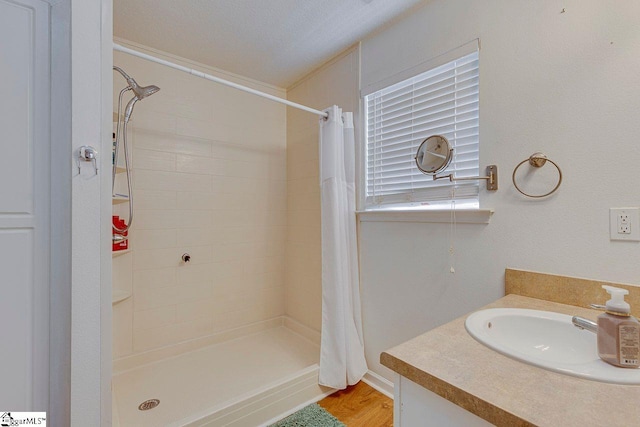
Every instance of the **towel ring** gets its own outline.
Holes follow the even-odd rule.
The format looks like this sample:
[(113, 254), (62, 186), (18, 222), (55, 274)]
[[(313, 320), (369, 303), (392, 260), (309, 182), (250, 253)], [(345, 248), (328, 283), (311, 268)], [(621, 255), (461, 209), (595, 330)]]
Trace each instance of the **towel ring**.
[[(547, 158), (546, 155), (540, 152), (536, 152), (529, 157), (518, 164), (514, 169), (512, 176), (512, 180), (515, 187), (520, 193), (528, 197), (535, 198), (542, 198), (550, 195), (554, 193), (560, 186), (562, 182), (563, 177), (562, 172), (559, 166), (553, 161)], [(559, 175), (558, 181), (556, 185), (550, 192), (540, 195), (532, 195), (527, 193), (520, 189), (516, 182), (516, 172), (520, 166), (527, 162), (534, 167), (539, 168), (545, 165), (547, 161), (554, 165), (558, 171)]]

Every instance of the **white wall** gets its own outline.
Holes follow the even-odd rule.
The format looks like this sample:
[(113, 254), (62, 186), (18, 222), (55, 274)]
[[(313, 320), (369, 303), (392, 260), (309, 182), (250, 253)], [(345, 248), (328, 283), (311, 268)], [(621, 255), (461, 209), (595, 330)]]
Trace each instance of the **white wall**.
[[(110, 223), (110, 209), (108, 164), (110, 141), (109, 134), (111, 113), (110, 70), (112, 66), (111, 43), (112, 37), (111, 0), (89, 2), (71, 0), (71, 62), (72, 88), (71, 132), (72, 150), (68, 152), (65, 164), (72, 171), (71, 188), (71, 249), (71, 328), (70, 425), (111, 426), (111, 315), (110, 298), (111, 294)], [(94, 174), (93, 166), (84, 163), (80, 174), (75, 160), (82, 145), (92, 145), (100, 154), (95, 165), (100, 171)], [(62, 222), (51, 227), (64, 227), (66, 223)], [(65, 98), (61, 98), (61, 108), (65, 108)]]
[[(114, 53), (114, 64), (121, 67), (142, 85), (155, 84), (161, 88), (160, 92), (137, 103), (132, 118), (130, 139), (133, 144), (135, 215), (130, 241), (132, 253), (114, 259), (114, 289), (133, 290), (133, 297), (114, 306), (114, 357), (118, 358), (208, 335), (284, 314), (284, 262), (286, 215), (286, 165), (285, 106), (121, 53)], [(284, 90), (168, 57), (167, 59), (283, 97)], [(126, 82), (114, 71), (114, 98)], [(192, 262), (185, 266), (179, 259), (185, 251), (192, 255)], [(127, 217), (125, 204), (117, 208), (119, 215)]]
[[(379, 364), (379, 352), (503, 296), (504, 268), (508, 267), (635, 284), (640, 283), (640, 243), (609, 241), (609, 207), (640, 206), (640, 180), (638, 176), (640, 121), (640, 3), (636, 1), (570, 0), (566, 1), (488, 0), (434, 0), (362, 44), (363, 79), (373, 81), (440, 54), (476, 38), (480, 38), (480, 165), (498, 164), (500, 189), (495, 193), (480, 192), (480, 206), (496, 210), (490, 223), (457, 225), (455, 275), (449, 274), (450, 225), (446, 224), (367, 222), (360, 225), (361, 272), (366, 350), (370, 368), (391, 379), (390, 372)], [(510, 180), (515, 165), (536, 151), (543, 151), (563, 168), (564, 180), (557, 194), (541, 201), (519, 196)]]
[[(299, 110), (287, 107), (287, 207), (286, 274), (286, 314), (307, 326), (320, 332), (321, 326), (321, 259), (320, 200), (318, 148), (318, 116)], [(344, 111), (358, 112), (358, 76), (359, 50), (355, 48), (346, 52), (297, 83), (287, 91), (287, 99), (318, 109), (323, 109), (335, 104), (340, 106)]]

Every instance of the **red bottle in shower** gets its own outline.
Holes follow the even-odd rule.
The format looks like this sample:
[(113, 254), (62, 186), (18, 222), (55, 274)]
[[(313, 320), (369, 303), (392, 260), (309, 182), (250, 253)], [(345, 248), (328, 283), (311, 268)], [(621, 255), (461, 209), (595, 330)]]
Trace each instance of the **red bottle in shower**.
[[(128, 231), (121, 233), (112, 228), (113, 236), (113, 241), (112, 250), (117, 251), (128, 250)], [(112, 217), (113, 225), (119, 229), (124, 229), (126, 226), (125, 221), (118, 216), (115, 215)]]

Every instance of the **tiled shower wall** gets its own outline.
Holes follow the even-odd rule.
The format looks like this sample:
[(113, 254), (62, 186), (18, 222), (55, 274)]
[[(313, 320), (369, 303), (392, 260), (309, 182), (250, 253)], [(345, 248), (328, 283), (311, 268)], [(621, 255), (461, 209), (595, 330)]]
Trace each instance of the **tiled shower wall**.
[[(321, 220), (318, 148), (318, 116), (288, 107), (287, 112), (287, 196), (286, 291), (286, 315), (320, 332), (322, 297)], [(288, 99), (320, 110), (335, 104), (339, 106), (346, 112), (354, 112), (356, 131), (358, 127), (358, 70), (359, 53), (357, 48), (353, 48), (308, 76), (293, 87), (288, 89)]]
[[(130, 126), (133, 160), (135, 216), (130, 243), (132, 251), (114, 259), (114, 290), (132, 291), (132, 297), (114, 305), (114, 358), (119, 358), (227, 330), (284, 314), (284, 268), (286, 221), (286, 111), (282, 105), (121, 53), (114, 53), (114, 64), (121, 67), (142, 85), (156, 84), (161, 91), (137, 103)], [(283, 97), (283, 90), (202, 67), (198, 67), (203, 71)], [(126, 82), (114, 72), (114, 100)], [(185, 265), (180, 259), (183, 252), (191, 255), (191, 262)], [(118, 205), (113, 211), (122, 215), (126, 213), (126, 205)], [(188, 67), (197, 68), (193, 63), (183, 62)]]

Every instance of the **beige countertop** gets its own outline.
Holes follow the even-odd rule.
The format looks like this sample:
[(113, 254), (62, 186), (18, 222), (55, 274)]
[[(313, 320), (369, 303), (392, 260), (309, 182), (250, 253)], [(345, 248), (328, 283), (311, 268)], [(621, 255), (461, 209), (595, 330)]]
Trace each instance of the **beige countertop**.
[[(498, 426), (640, 426), (640, 386), (625, 386), (592, 381), (555, 373), (514, 360), (489, 349), (472, 338), (465, 330), (466, 315), (395, 347), (381, 354), (381, 363), (405, 377)], [(594, 310), (516, 295), (508, 295), (483, 308), (511, 307), (544, 310), (585, 317), (594, 320), (599, 312)]]

